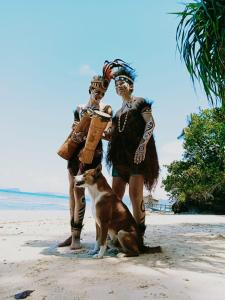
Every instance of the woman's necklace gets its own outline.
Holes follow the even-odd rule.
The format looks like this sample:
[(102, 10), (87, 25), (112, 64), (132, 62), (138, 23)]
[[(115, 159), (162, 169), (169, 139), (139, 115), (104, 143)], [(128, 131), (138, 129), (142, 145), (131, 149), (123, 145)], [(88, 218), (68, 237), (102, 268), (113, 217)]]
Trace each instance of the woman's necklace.
[(128, 109), (127, 110), (124, 121), (122, 128), (121, 127), (121, 120), (122, 110), (121, 113), (119, 114), (118, 121), (118, 129), (119, 133), (123, 132), (125, 128), (127, 122), (129, 111), (132, 107), (132, 103), (134, 99), (134, 98), (132, 95), (131, 98), (129, 102), (127, 102), (125, 107), (127, 106)]

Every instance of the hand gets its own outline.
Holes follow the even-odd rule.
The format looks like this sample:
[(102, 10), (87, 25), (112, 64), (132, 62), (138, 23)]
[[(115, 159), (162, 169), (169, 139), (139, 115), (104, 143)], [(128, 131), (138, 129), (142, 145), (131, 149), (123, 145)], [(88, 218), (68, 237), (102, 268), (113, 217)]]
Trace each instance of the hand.
[(73, 122), (72, 126), (73, 131), (79, 123), (78, 121), (74, 121), (74, 124)]
[(112, 136), (111, 128), (109, 128), (109, 129), (104, 131), (103, 134), (102, 138), (105, 140), (110, 141)]
[(113, 77), (113, 67), (117, 66), (113, 63), (115, 62), (110, 62), (106, 60), (104, 63), (103, 70), (103, 75), (105, 79), (106, 77), (106, 80), (110, 81)]
[(94, 89), (91, 92), (90, 96), (90, 100), (89, 102), (92, 108), (93, 106), (94, 108), (99, 110), (100, 106), (100, 101), (103, 97), (105, 95), (98, 90)]
[(85, 132), (79, 132), (77, 133), (73, 132), (71, 136), (72, 141), (78, 144), (79, 144), (85, 140), (86, 138), (85, 134), (83, 133)]
[(146, 144), (144, 143), (140, 143), (135, 153), (134, 159), (134, 163), (136, 164), (140, 164), (143, 160), (144, 161), (146, 153)]
[(82, 108), (80, 111), (80, 116), (81, 118), (86, 115), (88, 114), (88, 109), (86, 108)]

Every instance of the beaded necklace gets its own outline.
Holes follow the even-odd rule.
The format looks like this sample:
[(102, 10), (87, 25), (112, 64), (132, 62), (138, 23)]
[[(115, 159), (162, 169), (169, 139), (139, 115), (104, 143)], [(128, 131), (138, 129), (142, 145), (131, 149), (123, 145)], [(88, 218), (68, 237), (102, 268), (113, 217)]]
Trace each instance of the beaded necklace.
[(132, 103), (134, 99), (133, 95), (132, 97), (131, 95), (131, 100), (128, 102), (127, 103), (128, 110), (127, 110), (124, 121), (122, 128), (121, 127), (121, 117), (122, 113), (119, 114), (118, 121), (118, 129), (119, 133), (123, 132), (125, 128), (127, 122), (129, 111), (132, 107)]

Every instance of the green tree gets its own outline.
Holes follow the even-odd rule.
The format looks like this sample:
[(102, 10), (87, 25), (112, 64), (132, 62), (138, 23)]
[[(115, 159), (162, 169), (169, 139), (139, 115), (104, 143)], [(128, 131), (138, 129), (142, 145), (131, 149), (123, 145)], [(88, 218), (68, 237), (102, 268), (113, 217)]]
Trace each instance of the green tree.
[(177, 28), (176, 38), (179, 51), (186, 65), (187, 69), (191, 76), (193, 83), (197, 80), (202, 83), (208, 99), (213, 104), (221, 103), (224, 108), (225, 106), (225, 0), (197, 0), (193, 2), (185, 4), (185, 8), (183, 12), (176, 13), (181, 19)]
[(184, 148), (184, 153), (181, 161), (175, 161), (167, 166), (168, 176), (163, 180), (163, 184), (171, 199), (177, 200), (173, 210), (188, 210), (192, 207), (196, 208), (201, 211), (208, 211), (220, 213), (225, 213), (225, 116), (221, 107), (210, 109), (200, 110), (199, 114), (191, 114), (188, 126), (183, 130)]

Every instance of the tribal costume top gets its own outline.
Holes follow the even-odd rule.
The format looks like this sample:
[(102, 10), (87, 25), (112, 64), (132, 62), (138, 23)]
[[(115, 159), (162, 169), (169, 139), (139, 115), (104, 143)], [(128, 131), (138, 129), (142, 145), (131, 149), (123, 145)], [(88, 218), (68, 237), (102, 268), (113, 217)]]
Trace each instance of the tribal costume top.
[[(152, 134), (147, 144), (145, 159), (141, 164), (134, 164), (134, 157), (137, 148), (144, 135), (146, 123), (142, 115), (145, 110), (151, 111), (151, 104), (142, 98), (138, 98), (140, 99), (127, 112), (123, 113), (120, 118), (118, 114), (112, 119), (112, 137), (110, 143), (109, 141), (107, 156), (107, 163), (109, 166), (113, 165), (119, 176), (128, 182), (131, 175), (143, 174), (145, 186), (150, 191), (156, 183), (159, 173), (159, 166), (154, 137)], [(125, 127), (123, 126), (126, 121)]]

